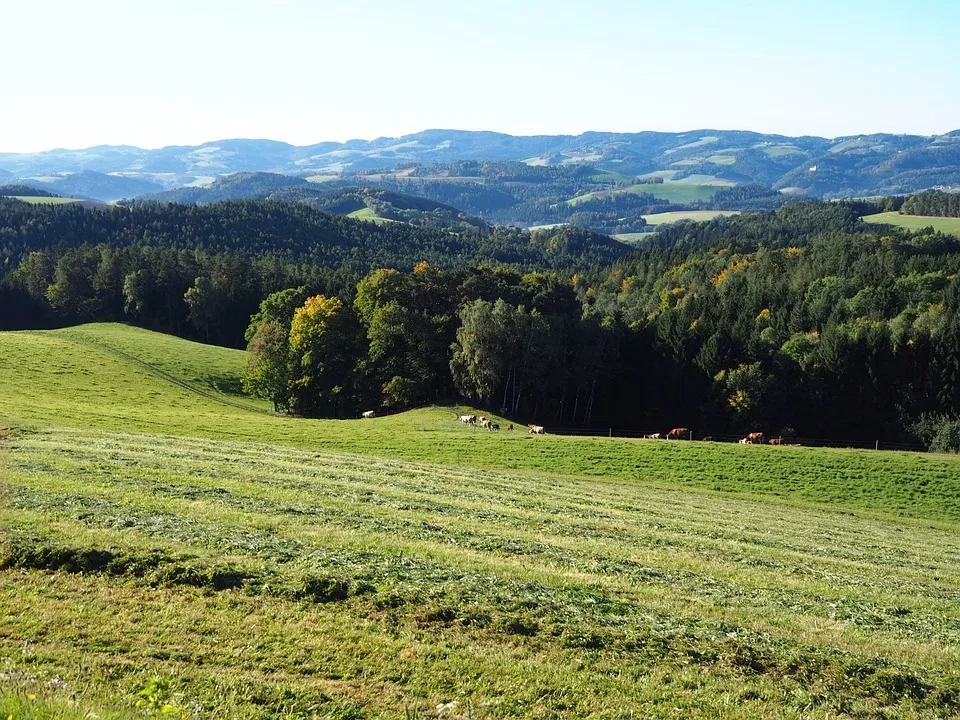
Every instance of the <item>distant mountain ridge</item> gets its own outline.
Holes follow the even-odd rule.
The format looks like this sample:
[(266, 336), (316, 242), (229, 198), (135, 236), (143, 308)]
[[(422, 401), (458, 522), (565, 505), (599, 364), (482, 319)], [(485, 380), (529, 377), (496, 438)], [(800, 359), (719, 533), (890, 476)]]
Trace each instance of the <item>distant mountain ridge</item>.
[(0, 153), (0, 174), (9, 181), (43, 187), (65, 195), (76, 174), (86, 174), (82, 184), (86, 196), (107, 200), (193, 185), (205, 185), (222, 176), (238, 172), (268, 172), (303, 177), (350, 174), (378, 169), (393, 170), (417, 164), (510, 160), (545, 166), (585, 164), (633, 178), (657, 174), (680, 178), (701, 175), (739, 184), (754, 183), (824, 197), (909, 193), (931, 187), (960, 185), (960, 130), (933, 137), (910, 135), (876, 134), (829, 139), (706, 129), (677, 133), (647, 131), (635, 133), (587, 132), (580, 135), (514, 136), (500, 133), (452, 130), (429, 130), (401, 137), (296, 146), (272, 140), (229, 139), (195, 146), (171, 146), (151, 151), (130, 146), (100, 146), (79, 150), (60, 149), (36, 153)]

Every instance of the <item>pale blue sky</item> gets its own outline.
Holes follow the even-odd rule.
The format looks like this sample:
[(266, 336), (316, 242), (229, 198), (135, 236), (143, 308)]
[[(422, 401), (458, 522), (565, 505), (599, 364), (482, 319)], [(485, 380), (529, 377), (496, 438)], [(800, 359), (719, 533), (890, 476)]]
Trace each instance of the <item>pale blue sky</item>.
[(932, 134), (960, 128), (960, 0), (831, 0), (755, 1), (747, 0), (551, 0), (433, 0), (329, 2), (325, 0), (88, 0), (84, 2), (0, 0), (0, 43), (5, 71), (0, 82), (0, 151), (28, 151), (106, 143), (155, 147), (237, 137), (278, 139), (298, 144), (404, 134), (430, 128), (484, 129), (521, 134), (578, 133), (587, 130), (637, 131), (712, 128), (833, 136), (881, 131)]

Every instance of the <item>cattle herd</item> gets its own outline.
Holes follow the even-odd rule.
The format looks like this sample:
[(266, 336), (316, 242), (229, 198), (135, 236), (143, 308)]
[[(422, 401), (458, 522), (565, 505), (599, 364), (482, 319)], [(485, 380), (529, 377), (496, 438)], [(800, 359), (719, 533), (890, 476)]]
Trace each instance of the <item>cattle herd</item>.
[[(459, 419), (461, 423), (477, 426), (492, 431), (500, 431), (500, 425), (483, 416), (479, 416), (472, 415), (460, 415)], [(544, 434), (544, 427), (539, 425), (532, 424), (528, 424), (528, 429), (531, 434)], [(507, 423), (505, 427), (507, 431), (513, 431), (515, 426), (511, 423)]]
[[(746, 437), (742, 438), (738, 441), (740, 445), (766, 444), (777, 446), (786, 445), (783, 441), (782, 437), (766, 438), (763, 432), (750, 432)], [(688, 428), (684, 427), (672, 428), (669, 432), (664, 434), (659, 432), (650, 434), (644, 434), (642, 438), (655, 440), (666, 439), (693, 439), (693, 432)], [(715, 439), (711, 436), (701, 437), (701, 441), (712, 441)], [(789, 444), (790, 447), (799, 447), (799, 444)]]
[[(693, 440), (693, 433), (688, 427), (676, 427), (665, 433), (658, 432), (643, 435), (644, 439), (660, 440), (662, 439)], [(740, 445), (767, 444), (775, 446), (788, 445), (783, 442), (782, 437), (766, 438), (763, 432), (751, 432), (738, 441)], [(469, 415), (458, 415), (461, 423), (480, 427), (490, 431), (500, 431), (500, 425), (483, 416)], [(546, 434), (543, 426), (531, 423), (526, 426), (530, 434)], [(375, 412), (371, 410), (361, 413), (362, 418), (375, 418)], [(507, 423), (505, 427), (507, 431), (513, 431), (515, 426), (511, 423)], [(704, 441), (714, 441), (713, 436), (707, 436), (700, 439)], [(801, 447), (797, 444), (789, 444), (788, 447)]]

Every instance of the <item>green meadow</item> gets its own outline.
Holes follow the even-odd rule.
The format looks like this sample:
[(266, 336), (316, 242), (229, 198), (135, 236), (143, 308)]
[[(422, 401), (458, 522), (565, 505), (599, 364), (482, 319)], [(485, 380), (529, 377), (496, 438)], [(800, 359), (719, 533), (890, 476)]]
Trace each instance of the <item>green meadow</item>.
[(680, 211), (660, 213), (645, 215), (644, 218), (649, 225), (663, 225), (683, 221), (704, 222), (712, 220), (718, 217), (726, 217), (738, 215), (739, 211), (721, 211), (705, 210), (703, 211)]
[(960, 458), (924, 454), (532, 435), (520, 430), (491, 433), (458, 422), (462, 407), (435, 407), (367, 420), (305, 420), (274, 415), (239, 391), (244, 354), (116, 325), (91, 325), (59, 331), (0, 333), (0, 715), (13, 717), (342, 718), (607, 718), (658, 717), (804, 718), (957, 717), (960, 700)]
[[(679, 181), (670, 181), (662, 183), (638, 183), (622, 189), (598, 191), (584, 194), (567, 200), (568, 204), (575, 205), (591, 199), (605, 197), (626, 192), (638, 194), (649, 194), (655, 197), (674, 203), (681, 204), (710, 199), (723, 184), (701, 184)], [(699, 176), (705, 178), (712, 178), (712, 176)]]
[(953, 218), (911, 215), (904, 215), (897, 212), (888, 212), (865, 216), (863, 220), (868, 223), (893, 225), (911, 230), (917, 230), (931, 227), (945, 234), (949, 234), (960, 237), (960, 218)]

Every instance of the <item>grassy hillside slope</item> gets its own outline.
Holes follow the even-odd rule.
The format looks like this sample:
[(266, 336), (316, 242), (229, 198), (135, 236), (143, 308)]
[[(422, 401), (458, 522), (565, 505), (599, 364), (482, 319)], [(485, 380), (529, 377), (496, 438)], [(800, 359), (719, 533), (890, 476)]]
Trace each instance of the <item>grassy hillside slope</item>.
[(52, 332), (0, 333), (0, 449), (0, 652), (6, 684), (0, 691), (0, 708), (17, 716), (77, 707), (114, 710), (122, 717), (171, 717), (322, 718), (954, 717), (960, 706), (960, 463), (955, 458), (909, 454), (487, 433), (458, 423), (454, 409), (427, 409), (373, 420), (309, 421), (273, 416), (231, 394), (230, 376), (241, 369), (243, 355), (111, 324)]
[[(902, 453), (757, 446), (746, 447), (715, 443), (672, 443), (618, 438), (531, 436), (523, 430), (490, 434), (457, 422), (457, 408), (430, 408), (372, 420), (304, 420), (254, 411), (267, 407), (259, 402), (217, 392), (217, 388), (236, 388), (239, 380), (223, 380), (231, 372), (242, 373), (244, 354), (120, 325), (91, 325), (62, 331), (0, 333), (0, 417), (12, 423), (41, 428), (45, 425), (279, 443), (313, 448), (374, 454), (420, 461), (567, 474), (625, 478), (735, 492), (757, 493), (928, 517), (960, 520), (960, 458)], [(183, 382), (176, 385), (153, 367)], [(111, 346), (128, 354), (118, 355)]]
[(960, 218), (953, 218), (916, 215), (904, 215), (897, 212), (886, 212), (862, 217), (865, 222), (876, 224), (888, 224), (903, 227), (909, 230), (918, 230), (931, 227), (943, 233), (960, 237)]

